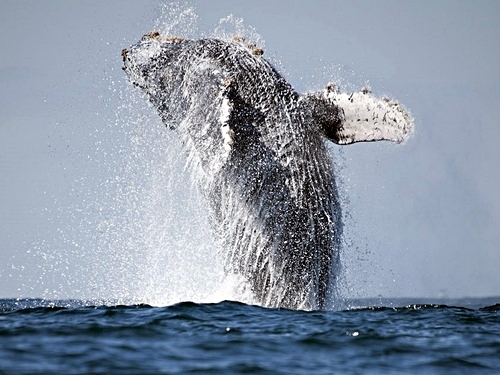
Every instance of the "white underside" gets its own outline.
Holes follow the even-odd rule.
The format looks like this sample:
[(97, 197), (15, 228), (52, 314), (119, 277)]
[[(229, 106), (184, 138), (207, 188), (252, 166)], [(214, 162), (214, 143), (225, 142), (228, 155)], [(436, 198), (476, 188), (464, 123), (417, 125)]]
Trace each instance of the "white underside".
[(404, 141), (410, 137), (413, 131), (413, 119), (403, 106), (396, 101), (385, 98), (380, 99), (375, 97), (367, 90), (360, 91), (352, 93), (343, 93), (333, 90), (325, 90), (325, 96), (332, 101), (344, 111), (344, 120), (341, 128), (339, 132), (341, 136), (340, 144), (346, 144), (365, 141), (388, 140), (400, 143)]

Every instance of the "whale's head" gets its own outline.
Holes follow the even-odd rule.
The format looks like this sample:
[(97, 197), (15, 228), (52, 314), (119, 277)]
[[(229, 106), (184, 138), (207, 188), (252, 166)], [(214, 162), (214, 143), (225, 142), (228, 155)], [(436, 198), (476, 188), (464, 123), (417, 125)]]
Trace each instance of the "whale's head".
[(178, 53), (182, 50), (181, 43), (185, 39), (178, 37), (170, 37), (164, 38), (156, 31), (151, 31), (143, 36), (141, 40), (129, 48), (123, 49), (121, 54), (124, 65), (122, 69), (127, 73), (131, 82), (135, 85), (145, 90), (158, 83), (158, 75), (169, 73), (169, 67), (171, 73), (176, 73), (169, 76), (171, 82), (177, 76), (182, 65), (177, 63), (182, 54)]
[(142, 89), (148, 96), (153, 105), (157, 108), (163, 120), (173, 127), (172, 118), (167, 118), (173, 114), (182, 114), (182, 109), (187, 105), (183, 101), (182, 95), (179, 95), (179, 89), (182, 85), (186, 64), (181, 63), (186, 56), (182, 52), (184, 39), (177, 37), (162, 38), (158, 31), (151, 31), (142, 37), (140, 41), (128, 48), (122, 50), (123, 68), (132, 84)]
[[(296, 99), (289, 84), (262, 58), (263, 50), (252, 44), (245, 44), (241, 39), (225, 40), (211, 38), (196, 40), (185, 39), (178, 37), (165, 37), (156, 31), (150, 31), (139, 42), (126, 49), (122, 49), (123, 68), (132, 84), (140, 88), (146, 93), (165, 124), (171, 128), (177, 128), (187, 116), (204, 116), (208, 113), (204, 108), (217, 108), (223, 106), (225, 96), (231, 96), (232, 100), (239, 99), (247, 109), (252, 108), (257, 112), (262, 110), (253, 108), (266, 106), (268, 110), (275, 109), (272, 105), (264, 105), (275, 101), (277, 95), (286, 94)], [(245, 118), (249, 119), (250, 110), (245, 110)], [(199, 118), (200, 122), (207, 122), (206, 118)]]

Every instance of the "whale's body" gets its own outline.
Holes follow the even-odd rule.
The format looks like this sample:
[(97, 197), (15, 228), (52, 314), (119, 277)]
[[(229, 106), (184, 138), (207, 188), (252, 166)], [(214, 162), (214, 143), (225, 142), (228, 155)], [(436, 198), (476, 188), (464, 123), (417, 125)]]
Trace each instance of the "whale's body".
[[(166, 125), (177, 132), (187, 152), (189, 162), (207, 202), (214, 232), (225, 252), (226, 271), (240, 275), (246, 280), (257, 302), (266, 306), (311, 309), (325, 309), (332, 297), (338, 268), (342, 231), (341, 213), (333, 166), (325, 145), (326, 138), (340, 144), (383, 139), (401, 141), (412, 131), (411, 117), (395, 102), (375, 99), (367, 92), (342, 94), (331, 85), (319, 93), (299, 95), (261, 54), (262, 50), (236, 41), (224, 41), (216, 39), (184, 40), (178, 38), (162, 39), (158, 33), (149, 33), (137, 44), (123, 51), (124, 68), (132, 83), (145, 91)], [(368, 107), (357, 108), (359, 98), (364, 98)]]

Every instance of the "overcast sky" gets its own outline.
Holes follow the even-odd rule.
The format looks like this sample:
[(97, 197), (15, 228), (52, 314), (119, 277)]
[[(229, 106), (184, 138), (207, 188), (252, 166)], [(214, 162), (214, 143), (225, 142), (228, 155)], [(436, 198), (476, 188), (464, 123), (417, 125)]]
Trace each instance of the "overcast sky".
[[(164, 24), (172, 19), (161, 1), (12, 1), (0, 0), (0, 297), (88, 298), (101, 291), (105, 282), (108, 293), (126, 294), (127, 286), (112, 289), (114, 271), (122, 284), (135, 285), (133, 278), (145, 273), (136, 260), (157, 257), (162, 265), (147, 284), (164, 283), (164, 288), (175, 289), (185, 279), (167, 275), (170, 266), (182, 274), (197, 273), (202, 280), (211, 270), (191, 270), (180, 249), (163, 256), (154, 242), (142, 249), (136, 237), (151, 239), (151, 227), (168, 232), (165, 238), (179, 246), (198, 247), (211, 241), (205, 223), (195, 214), (201, 210), (190, 199), (187, 176), (182, 175), (172, 186), (165, 200), (144, 192), (143, 183), (150, 190), (173, 177), (162, 170), (168, 153), (161, 148), (165, 144), (175, 151), (175, 141), (133, 89), (128, 87), (121, 69), (120, 51), (155, 27), (192, 37), (213, 34), (221, 19), (231, 14), (244, 20), (244, 32), (255, 31), (266, 55), (299, 92), (320, 89), (329, 81), (337, 80), (348, 90), (369, 84), (376, 95), (388, 95), (407, 105), (416, 121), (416, 133), (405, 146), (383, 143), (333, 146), (346, 212), (346, 239), (349, 243), (343, 254), (347, 293), (357, 296), (406, 296), (451, 297), (500, 295), (500, 146), (500, 126), (497, 112), (500, 101), (500, 3), (496, 1), (287, 1), (196, 1), (187, 3), (196, 9), (177, 25)], [(132, 181), (136, 203), (125, 197), (124, 179)], [(164, 210), (168, 223), (157, 224), (158, 210)], [(239, 32), (236, 20), (225, 27)], [(122, 255), (133, 244), (135, 255)], [(192, 204), (185, 215), (182, 207)]]

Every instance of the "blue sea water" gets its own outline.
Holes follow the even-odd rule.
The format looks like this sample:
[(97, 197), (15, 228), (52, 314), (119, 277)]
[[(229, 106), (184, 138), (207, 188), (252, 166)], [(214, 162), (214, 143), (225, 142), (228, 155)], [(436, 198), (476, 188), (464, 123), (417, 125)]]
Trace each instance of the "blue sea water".
[(19, 300), (9, 299), (0, 300), (0, 374), (257, 374), (367, 374), (410, 373), (440, 374), (459, 373), (500, 373), (500, 298), (448, 301), (446, 305), (435, 301), (373, 300), (346, 301), (346, 308), (338, 311), (299, 311), (265, 308), (228, 301), (212, 304), (181, 303), (165, 307), (154, 307), (146, 305), (116, 306), (93, 306), (81, 301), (48, 301), (32, 299)]

